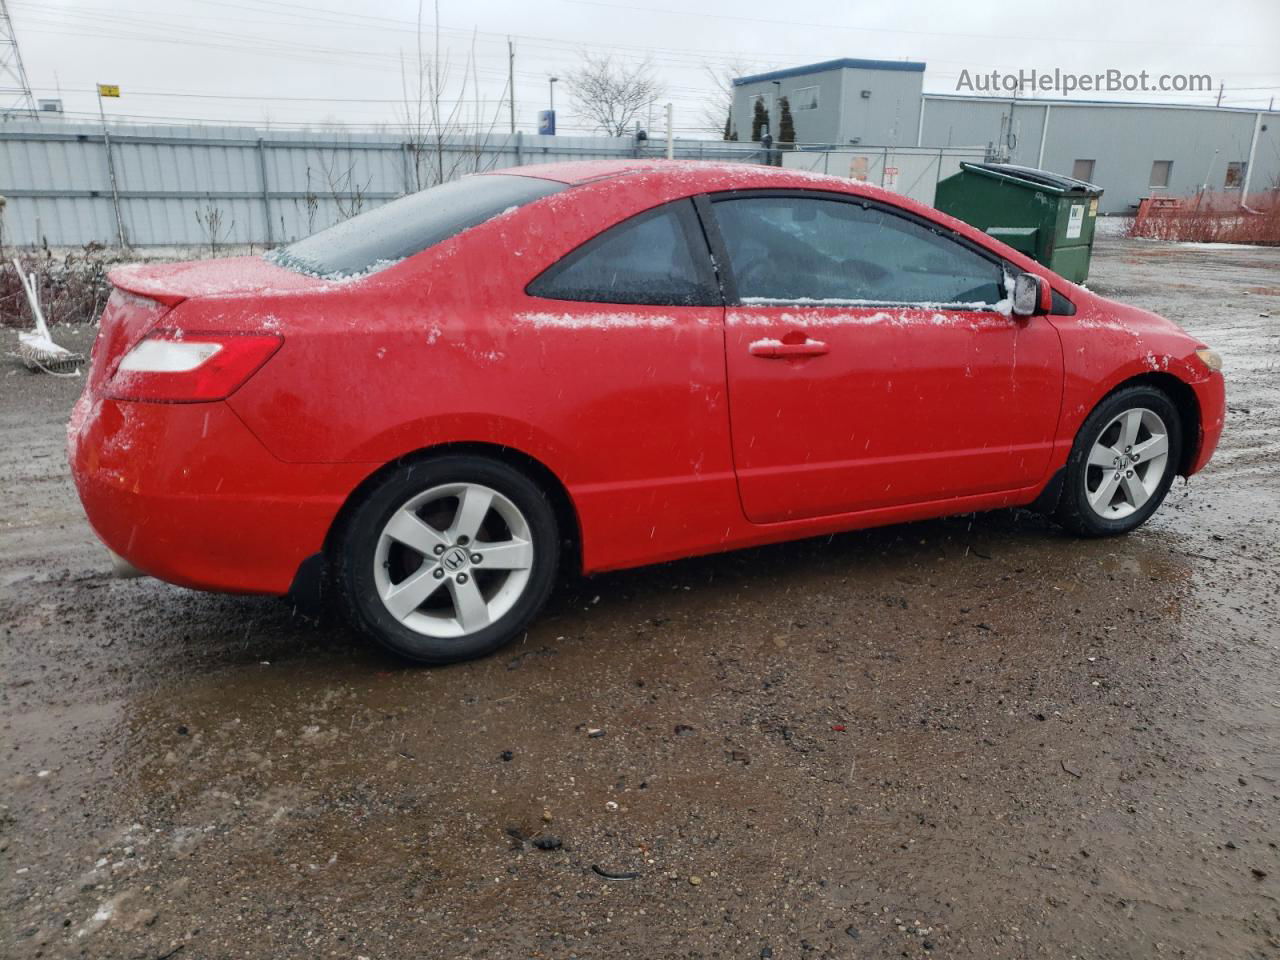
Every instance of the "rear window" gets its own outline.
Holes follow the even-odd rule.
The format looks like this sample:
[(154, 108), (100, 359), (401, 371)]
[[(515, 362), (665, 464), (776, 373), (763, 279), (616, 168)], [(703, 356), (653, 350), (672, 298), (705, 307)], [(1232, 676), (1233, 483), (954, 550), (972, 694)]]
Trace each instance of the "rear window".
[(506, 211), (567, 188), (565, 184), (549, 180), (511, 175), (485, 175), (470, 177), (433, 187), (388, 203), (269, 253), (267, 259), (289, 269), (330, 279), (348, 278), (367, 274), (407, 258)]

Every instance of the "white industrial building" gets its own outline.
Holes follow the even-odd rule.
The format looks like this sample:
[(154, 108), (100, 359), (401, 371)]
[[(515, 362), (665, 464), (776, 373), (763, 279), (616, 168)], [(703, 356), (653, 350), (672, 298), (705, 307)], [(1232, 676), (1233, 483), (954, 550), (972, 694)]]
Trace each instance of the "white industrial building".
[[(1203, 190), (1254, 195), (1280, 188), (1280, 112), (1225, 107), (1088, 100), (933, 94), (923, 92), (924, 62), (840, 59), (735, 79), (731, 124), (741, 140), (749, 140), (756, 100), (768, 111), (772, 136), (777, 140), (781, 98), (788, 98), (797, 144), (839, 152), (840, 157), (870, 157), (869, 168), (893, 171), (901, 166), (894, 153), (909, 156), (931, 149), (984, 154), (1090, 181), (1104, 188), (1101, 213), (1126, 213), (1148, 195), (1185, 196)], [(787, 157), (787, 165), (823, 169), (816, 161)], [(945, 177), (950, 167), (941, 154), (936, 175)]]

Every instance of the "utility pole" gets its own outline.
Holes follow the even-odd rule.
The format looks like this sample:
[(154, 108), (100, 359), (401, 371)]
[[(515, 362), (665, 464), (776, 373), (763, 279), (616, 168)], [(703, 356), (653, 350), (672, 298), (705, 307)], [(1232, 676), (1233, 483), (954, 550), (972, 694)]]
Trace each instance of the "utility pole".
[(99, 109), (103, 132), (103, 140), (106, 156), (113, 207), (117, 228), (117, 237), (120, 250), (124, 250), (126, 246), (119, 196), (118, 185), (109, 131), (106, 120), (103, 99), (104, 86), (107, 90), (109, 96), (118, 97), (120, 92), (117, 86), (100, 84), (96, 85)]
[(1262, 126), (1262, 111), (1255, 113), (1255, 121), (1246, 162), (1245, 162), (1243, 182), (1241, 187), (1240, 202), (1240, 208), (1247, 208), (1248, 198), (1254, 166), (1256, 148)]
[(673, 113), (673, 104), (669, 102), (665, 106), (666, 120), (666, 156), (668, 160), (674, 159)]
[(510, 132), (513, 136), (516, 130), (515, 109), (514, 64), (515, 55), (513, 41), (508, 37), (508, 49), (509, 71), (508, 85), (509, 101), (510, 123)]
[(12, 21), (7, 8), (7, 0), (0, 0), (0, 119), (7, 119), (12, 116), (30, 114), (33, 119), (39, 119), (36, 103), (25, 71)]
[(1017, 143), (1017, 137), (1015, 132), (1014, 121), (1017, 99), (1020, 88), (1020, 78), (1013, 91), (1010, 106), (1008, 127), (1006, 133), (1006, 141), (1005, 146), (1009, 159), (1012, 160)]

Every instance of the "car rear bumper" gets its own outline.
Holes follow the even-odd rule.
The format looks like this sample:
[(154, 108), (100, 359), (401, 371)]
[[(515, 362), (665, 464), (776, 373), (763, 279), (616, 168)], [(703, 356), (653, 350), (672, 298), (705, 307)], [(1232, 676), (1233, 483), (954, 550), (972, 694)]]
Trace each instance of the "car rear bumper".
[(225, 403), (167, 404), (126, 402), (85, 396), (78, 402), (68, 432), (68, 454), (76, 486), (92, 528), (111, 552), (146, 574), (187, 587), (232, 592), (285, 594), (305, 558), (318, 553), (342, 503), (371, 467), (366, 464), (287, 464), (272, 456)]
[(1226, 409), (1225, 388), (1225, 380), (1221, 372), (1213, 372), (1210, 376), (1192, 385), (1196, 395), (1200, 410), (1201, 427), (1198, 446), (1190, 460), (1187, 475), (1198, 473), (1209, 462), (1219, 443), (1224, 427)]

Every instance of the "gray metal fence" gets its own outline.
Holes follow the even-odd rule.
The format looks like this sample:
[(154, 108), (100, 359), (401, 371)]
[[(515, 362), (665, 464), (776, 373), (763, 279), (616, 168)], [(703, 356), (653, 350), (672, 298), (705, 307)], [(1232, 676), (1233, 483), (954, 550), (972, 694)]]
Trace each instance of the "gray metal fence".
[[(421, 174), (424, 158), (398, 133), (288, 132), (237, 127), (111, 125), (105, 137), (102, 125), (59, 121), (0, 124), (0, 195), (6, 197), (0, 239), (14, 245), (80, 246), (88, 243), (115, 244), (120, 230), (132, 246), (274, 244), (292, 240), (432, 182)], [(429, 147), (426, 167), (452, 175), (558, 160), (664, 155), (667, 144), (662, 139), (638, 142), (628, 138), (514, 135), (459, 136)], [(676, 140), (676, 157), (763, 162), (764, 154), (754, 144)]]

